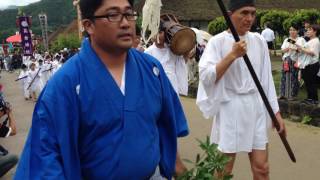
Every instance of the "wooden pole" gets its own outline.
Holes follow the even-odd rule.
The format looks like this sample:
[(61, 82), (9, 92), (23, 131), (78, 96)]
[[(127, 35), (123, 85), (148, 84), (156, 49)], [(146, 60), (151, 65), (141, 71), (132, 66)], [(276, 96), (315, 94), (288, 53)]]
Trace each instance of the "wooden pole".
[(73, 0), (73, 4), (76, 8), (77, 12), (77, 19), (78, 29), (78, 33), (79, 39), (82, 39), (82, 31), (83, 27), (82, 29), (81, 17), (81, 13), (79, 4), (80, 0)]

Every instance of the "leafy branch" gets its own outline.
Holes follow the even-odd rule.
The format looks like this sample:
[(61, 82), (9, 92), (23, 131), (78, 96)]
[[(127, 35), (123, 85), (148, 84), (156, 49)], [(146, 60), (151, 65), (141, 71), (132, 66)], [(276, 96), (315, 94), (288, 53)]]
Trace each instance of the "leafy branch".
[[(210, 137), (207, 137), (205, 142), (202, 141), (197, 139), (200, 145), (199, 144), (200, 148), (205, 152), (201, 155), (197, 154), (195, 162), (185, 159), (186, 162), (193, 164), (194, 168), (191, 169), (186, 172), (181, 176), (176, 179), (181, 180), (229, 180), (234, 176), (230, 175), (225, 175), (224, 170), (225, 165), (229, 162), (230, 158), (226, 156), (217, 150), (217, 145), (215, 144), (211, 144), (209, 138)], [(223, 177), (217, 177), (217, 174), (222, 174)]]

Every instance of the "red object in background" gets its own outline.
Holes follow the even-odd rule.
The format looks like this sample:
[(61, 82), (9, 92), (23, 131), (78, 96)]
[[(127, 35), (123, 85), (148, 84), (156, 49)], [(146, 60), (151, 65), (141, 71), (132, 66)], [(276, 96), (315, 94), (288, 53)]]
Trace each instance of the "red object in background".
[(14, 35), (7, 38), (6, 41), (12, 43), (20, 43), (21, 41), (21, 35), (19, 34), (15, 35)]
[(3, 44), (2, 47), (5, 55), (8, 55), (9, 52), (8, 51), (9, 46), (7, 44)]
[(283, 69), (285, 72), (289, 72), (290, 69), (289, 64), (289, 63), (286, 59), (283, 63)]

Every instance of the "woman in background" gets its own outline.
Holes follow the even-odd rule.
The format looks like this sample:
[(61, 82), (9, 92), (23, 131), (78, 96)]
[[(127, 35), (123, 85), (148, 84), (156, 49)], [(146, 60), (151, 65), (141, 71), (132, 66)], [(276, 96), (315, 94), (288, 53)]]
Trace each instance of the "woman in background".
[(299, 69), (297, 61), (298, 57), (297, 45), (302, 46), (306, 43), (303, 37), (298, 37), (298, 27), (297, 27), (293, 25), (289, 28), (289, 37), (285, 39), (281, 47), (281, 49), (284, 54), (282, 58), (283, 62), (281, 78), (280, 91), (280, 98), (288, 98), (289, 100), (293, 100), (297, 98), (299, 87), (299, 81), (298, 79)]

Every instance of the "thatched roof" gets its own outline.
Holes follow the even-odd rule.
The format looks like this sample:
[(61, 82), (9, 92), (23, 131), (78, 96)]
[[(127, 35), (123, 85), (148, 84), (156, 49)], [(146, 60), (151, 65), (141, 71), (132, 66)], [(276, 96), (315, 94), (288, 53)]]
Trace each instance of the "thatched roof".
[[(220, 12), (216, 11), (218, 7), (214, 0), (162, 0), (163, 7), (162, 8), (161, 13), (168, 13), (173, 14), (180, 20), (187, 20), (185, 21), (194, 20), (211, 20), (215, 17), (219, 15)], [(138, 4), (137, 2), (136, 8), (138, 12), (142, 12), (142, 9), (145, 2), (145, 0), (141, 0)]]
[(49, 42), (56, 40), (59, 35), (61, 34), (65, 34), (65, 35), (69, 34), (78, 33), (78, 25), (77, 20), (73, 20), (68, 26), (62, 26), (57, 29), (57, 30), (50, 34), (49, 35), (48, 40), (49, 38)]
[[(217, 0), (162, 0), (163, 5), (162, 9), (162, 13), (172, 13), (180, 20), (188, 21), (193, 20), (202, 20), (209, 21), (213, 19), (218, 16), (221, 16), (221, 13), (216, 1)], [(258, 9), (285, 9), (291, 11), (297, 9), (301, 9), (306, 8), (304, 9), (313, 8), (320, 9), (320, 0), (256, 0), (256, 5)], [(141, 12), (144, 4), (145, 0), (140, 0), (136, 5), (137, 12)], [(228, 1), (224, 0), (226, 6)]]

